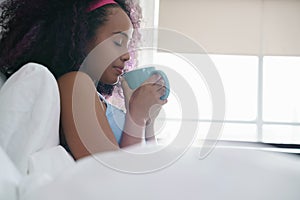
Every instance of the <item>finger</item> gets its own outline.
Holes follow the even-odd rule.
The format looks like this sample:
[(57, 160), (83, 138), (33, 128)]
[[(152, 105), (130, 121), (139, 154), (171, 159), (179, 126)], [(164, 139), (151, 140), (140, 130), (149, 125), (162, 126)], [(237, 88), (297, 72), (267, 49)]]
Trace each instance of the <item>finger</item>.
[(164, 95), (158, 95), (160, 94), (155, 95), (156, 102), (155, 100), (156, 104), (163, 105), (167, 103), (168, 102), (167, 99), (163, 99), (162, 101), (161, 97)]
[(160, 76), (160, 77), (156, 82), (155, 84), (162, 86), (165, 86), (165, 82), (163, 78)]
[(157, 92), (162, 95), (164, 95), (166, 91), (166, 87), (164, 85), (160, 84), (156, 84), (152, 85), (152, 86), (156, 92)]
[(161, 104), (162, 105), (164, 105), (169, 101), (166, 99), (162, 100), (160, 101), (162, 101)]
[(162, 87), (160, 87), (157, 91), (161, 97), (162, 96), (166, 93), (166, 87), (164, 86)]
[(156, 84), (156, 83), (160, 78), (161, 76), (158, 74), (154, 74), (148, 78), (143, 84), (143, 85), (146, 84)]

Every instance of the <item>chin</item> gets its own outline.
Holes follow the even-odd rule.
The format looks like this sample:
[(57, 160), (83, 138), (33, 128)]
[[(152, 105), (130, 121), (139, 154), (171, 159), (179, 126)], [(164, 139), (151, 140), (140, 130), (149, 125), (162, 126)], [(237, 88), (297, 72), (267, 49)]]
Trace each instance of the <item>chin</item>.
[(119, 81), (119, 77), (115, 78), (113, 78), (109, 80), (105, 81), (102, 82), (108, 85), (116, 85)]
[(119, 80), (119, 77), (118, 79), (114, 81), (111, 85), (115, 85), (118, 84)]

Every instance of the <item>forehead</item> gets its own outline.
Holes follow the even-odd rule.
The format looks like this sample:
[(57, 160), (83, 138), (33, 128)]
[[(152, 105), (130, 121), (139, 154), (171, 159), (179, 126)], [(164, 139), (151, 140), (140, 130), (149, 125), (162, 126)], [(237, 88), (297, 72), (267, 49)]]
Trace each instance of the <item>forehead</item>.
[(107, 20), (103, 26), (101, 28), (100, 26), (101, 33), (106, 32), (107, 34), (115, 32), (125, 32), (131, 29), (132, 29), (132, 24), (127, 14), (119, 7), (110, 8), (108, 17), (107, 15)]

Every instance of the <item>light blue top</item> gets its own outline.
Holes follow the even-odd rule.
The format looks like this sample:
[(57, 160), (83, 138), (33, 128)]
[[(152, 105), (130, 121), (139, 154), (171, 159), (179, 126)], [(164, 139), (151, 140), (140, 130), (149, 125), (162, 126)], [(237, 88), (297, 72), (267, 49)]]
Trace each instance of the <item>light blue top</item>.
[(118, 143), (119, 144), (120, 144), (124, 126), (125, 122), (125, 112), (122, 110), (112, 105), (108, 102), (106, 100), (99, 92), (98, 94), (101, 100), (105, 102), (106, 106), (106, 116), (110, 125), (111, 128)]

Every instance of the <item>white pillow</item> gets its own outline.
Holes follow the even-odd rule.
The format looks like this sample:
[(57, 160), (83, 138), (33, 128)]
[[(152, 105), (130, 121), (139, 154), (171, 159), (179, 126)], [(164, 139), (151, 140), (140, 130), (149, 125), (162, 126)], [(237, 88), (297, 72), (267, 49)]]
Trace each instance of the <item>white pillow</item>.
[(21, 179), (21, 175), (20, 173), (15, 167), (7, 155), (0, 146), (0, 161), (1, 165), (0, 170), (1, 168), (0, 175), (0, 199), (15, 200), (19, 199), (18, 198), (18, 185)]
[(56, 80), (46, 67), (35, 63), (28, 63), (16, 72), (5, 82), (0, 91), (0, 144), (9, 156), (21, 173), (26, 174), (28, 169), (28, 159), (31, 154), (50, 147), (58, 145), (59, 141), (59, 123), (60, 109), (59, 92)]
[(54, 180), (59, 176), (61, 176), (64, 171), (73, 168), (76, 164), (74, 160), (66, 151), (62, 146), (58, 145), (49, 149), (38, 152), (30, 156), (29, 165), (29, 175), (23, 178), (19, 185), (19, 199), (21, 200), (32, 194), (39, 190), (46, 185), (50, 183)]
[(75, 165), (75, 161), (70, 155), (62, 146), (58, 145), (58, 146), (53, 147), (46, 150), (40, 151), (31, 155), (29, 161), (29, 174), (39, 173), (40, 174), (45, 173), (54, 178), (60, 174), (63, 170), (68, 169), (74, 166)]

